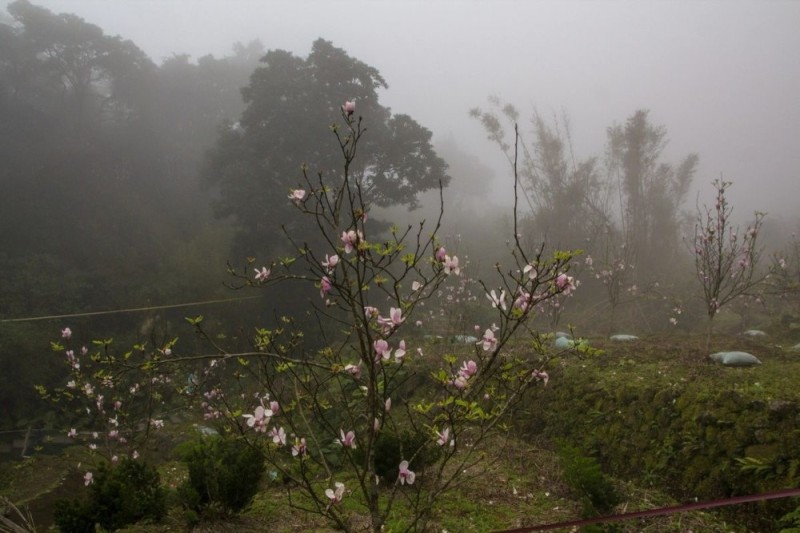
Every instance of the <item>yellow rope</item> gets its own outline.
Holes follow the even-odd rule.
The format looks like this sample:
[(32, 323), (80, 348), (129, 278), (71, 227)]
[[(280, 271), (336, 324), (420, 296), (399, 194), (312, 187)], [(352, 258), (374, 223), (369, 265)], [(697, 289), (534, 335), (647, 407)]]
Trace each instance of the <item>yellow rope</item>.
[(260, 296), (250, 296), (248, 297), (208, 300), (196, 302), (146, 307), (101, 311), (78, 313), (32, 317), (5, 319), (0, 320), (0, 323), (23, 322), (71, 318), (89, 316), (93, 316), (146, 311), (164, 309), (185, 307), (209, 304), (248, 300), (262, 297)]

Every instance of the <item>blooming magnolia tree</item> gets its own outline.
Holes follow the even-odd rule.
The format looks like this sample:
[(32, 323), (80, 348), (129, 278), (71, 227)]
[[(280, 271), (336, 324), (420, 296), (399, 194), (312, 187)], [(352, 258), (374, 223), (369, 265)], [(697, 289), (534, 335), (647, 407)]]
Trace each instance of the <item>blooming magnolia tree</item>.
[[(573, 290), (576, 282), (566, 271), (573, 254), (563, 252), (546, 259), (540, 249), (530, 257), (516, 241), (512, 254), (516, 263), (508, 272), (498, 268), (500, 286), (485, 292), (496, 318), (479, 329), (484, 333), (474, 346), (434, 361), (425, 358), (414, 316), (422, 302), (440, 295), (439, 288), (448, 277), (461, 275), (461, 262), (436, 241), (441, 215), (432, 228), (395, 228), (383, 239), (371, 230), (360, 182), (348, 172), (365, 130), (360, 119), (354, 118), (354, 105), (348, 101), (342, 108), (343, 123), (332, 127), (343, 156), (343, 172), (339, 178), (303, 173), (302, 185), (288, 194), (301, 216), (313, 217), (326, 246), (314, 250), (289, 238), (295, 249), (295, 257), (236, 274), (243, 284), (264, 287), (292, 279), (316, 284), (320, 294), (312, 315), (335, 329), (322, 346), (309, 346), (301, 324), (285, 316), (279, 329), (259, 329), (254, 340), (254, 352), (236, 355), (250, 375), (254, 389), (261, 391), (240, 418), (244, 430), (269, 442), (268, 460), (287, 480), (292, 504), (325, 516), (342, 529), (352, 529), (358, 521), (350, 507), (339, 505), (346, 498), (356, 498), (368, 511), (371, 529), (378, 532), (395, 509), (403, 529), (422, 529), (436, 501), (468, 467), (481, 461), (481, 444), (497, 430), (511, 408), (520, 402), (531, 385), (548, 381), (542, 349), (532, 352), (530, 346), (542, 347), (528, 322), (543, 304)], [(382, 443), (387, 439), (399, 442), (400, 452), (393, 469), (382, 468)], [(509, 342), (523, 331), (534, 341), (523, 347)], [(218, 403), (220, 416), (235, 417), (238, 413)], [(407, 434), (422, 438), (402, 438)]]
[(341, 530), (368, 529), (380, 532), (390, 519), (394, 530), (423, 530), (438, 498), (481, 461), (486, 440), (500, 433), (509, 413), (535, 384), (547, 384), (547, 352), (530, 321), (551, 301), (573, 292), (577, 282), (566, 272), (574, 254), (562, 251), (545, 258), (542, 247), (528, 255), (515, 238), (511, 267), (497, 267), (498, 279), (491, 290), (483, 283), (494, 319), (478, 327), (482, 337), (472, 345), (460, 345), (435, 360), (426, 353), (415, 315), (422, 304), (441, 295), (440, 287), (449, 277), (461, 275), (463, 264), (436, 240), (442, 213), (429, 229), (424, 221), (416, 227), (394, 228), (382, 235), (371, 227), (360, 180), (349, 172), (366, 129), (355, 115), (355, 103), (342, 105), (342, 122), (331, 126), (344, 160), (341, 176), (309, 175), (305, 168), (301, 184), (287, 195), (299, 215), (313, 219), (323, 246), (314, 249), (286, 234), (295, 254), (261, 266), (252, 261), (242, 269), (230, 269), (238, 287), (268, 288), (280, 282), (302, 282), (316, 286), (308, 313), (301, 319), (279, 315), (276, 327), (255, 329), (251, 351), (231, 351), (218, 342), (199, 317), (189, 320), (214, 348), (213, 355), (180, 355), (173, 343), (168, 347), (173, 357), (149, 361), (142, 369), (183, 362), (200, 365), (192, 382), (202, 396), (203, 417), (221, 423), (264, 448), (266, 461), (282, 476), (291, 506), (324, 516)]
[(731, 183), (721, 180), (714, 180), (713, 184), (716, 191), (716, 201), (713, 209), (705, 205), (703, 212), (698, 209), (693, 244), (697, 277), (702, 286), (708, 320), (706, 347), (710, 348), (714, 317), (722, 307), (736, 298), (751, 293), (766, 277), (757, 270), (761, 252), (756, 242), (765, 214), (755, 212), (755, 218), (742, 235), (731, 221), (732, 208), (728, 203), (725, 194)]
[[(628, 262), (628, 247), (624, 244), (618, 247), (613, 245), (609, 227), (603, 241), (604, 246), (599, 248), (597, 257), (587, 256), (584, 261), (584, 265), (595, 278), (603, 284), (608, 305), (610, 309), (609, 318), (609, 332), (613, 333), (615, 326), (615, 321), (618, 308), (624, 295), (623, 289), (629, 280), (633, 265)], [(635, 285), (631, 285), (626, 289), (629, 294), (634, 295), (636, 291)]]
[(766, 293), (778, 298), (780, 302), (787, 306), (789, 311), (796, 316), (800, 314), (800, 241), (794, 233), (789, 243), (781, 250), (772, 255), (769, 271), (769, 281)]
[(61, 332), (59, 340), (51, 343), (51, 348), (57, 353), (63, 355), (62, 360), (68, 370), (66, 384), (51, 390), (37, 386), (40, 395), (60, 409), (60, 421), (69, 425), (66, 435), (76, 443), (87, 447), (96, 460), (83, 465), (85, 485), (93, 483), (93, 470), (99, 460), (114, 465), (123, 457), (138, 459), (146, 441), (156, 431), (164, 427), (164, 419), (170, 407), (174, 408), (173, 397), (177, 392), (186, 392), (174, 383), (172, 373), (179, 369), (172, 365), (162, 365), (163, 360), (172, 360), (172, 349), (178, 339), (169, 340), (159, 347), (149, 347), (144, 343), (134, 345), (131, 350), (120, 353), (115, 350), (111, 339), (97, 340), (77, 348), (72, 330), (66, 326)]

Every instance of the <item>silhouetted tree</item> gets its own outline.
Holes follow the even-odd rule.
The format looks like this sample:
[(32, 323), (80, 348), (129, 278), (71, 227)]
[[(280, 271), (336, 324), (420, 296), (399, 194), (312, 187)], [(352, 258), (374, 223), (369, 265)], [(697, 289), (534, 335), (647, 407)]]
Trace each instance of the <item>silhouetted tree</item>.
[(241, 250), (248, 252), (274, 247), (276, 234), (282, 224), (293, 224), (289, 215), (291, 203), (285, 201), (290, 189), (302, 182), (301, 166), (307, 162), (311, 176), (320, 172), (324, 183), (326, 173), (337, 172), (340, 154), (329, 141), (330, 132), (318, 125), (333, 122), (339, 117), (341, 105), (348, 100), (356, 100), (356, 115), (367, 115), (370, 134), (359, 148), (359, 157), (350, 170), (354, 179), (360, 184), (367, 203), (384, 206), (394, 204), (417, 205), (417, 194), (447, 183), (446, 166), (431, 147), (431, 133), (406, 115), (394, 115), (378, 102), (378, 89), (388, 86), (377, 70), (352, 57), (321, 38), (314, 43), (310, 55), (304, 59), (282, 50), (269, 51), (242, 93), (247, 106), (239, 122), (221, 132), (217, 145), (211, 152), (204, 170), (206, 182), (218, 186), (220, 195), (216, 205), (216, 213), (222, 217), (234, 216), (239, 232), (238, 243)]
[[(597, 158), (592, 156), (579, 161), (573, 152), (568, 117), (564, 116), (549, 123), (536, 111), (532, 117), (532, 140), (525, 142), (524, 134), (519, 163), (520, 174), (527, 193), (526, 197), (531, 208), (528, 231), (558, 247), (567, 248), (583, 248), (608, 227), (611, 215), (608, 211), (606, 192), (598, 171)], [(519, 121), (519, 113), (513, 105), (501, 103), (498, 98), (489, 98), (495, 110), (485, 111), (478, 108), (471, 110), (470, 115), (481, 121), (490, 139), (497, 144), (508, 158), (512, 157), (511, 145), (506, 139), (507, 135), (500, 118), (501, 114), (511, 125)]]
[(622, 125), (615, 125), (608, 128), (608, 146), (607, 157), (609, 172), (612, 179), (617, 181), (621, 193), (623, 230), (626, 235), (632, 261), (640, 275), (653, 275), (663, 271), (678, 249), (681, 214), (680, 208), (686, 198), (698, 161), (697, 154), (689, 154), (677, 167), (660, 161), (662, 152), (667, 142), (666, 127), (651, 125), (647, 110), (638, 110)]

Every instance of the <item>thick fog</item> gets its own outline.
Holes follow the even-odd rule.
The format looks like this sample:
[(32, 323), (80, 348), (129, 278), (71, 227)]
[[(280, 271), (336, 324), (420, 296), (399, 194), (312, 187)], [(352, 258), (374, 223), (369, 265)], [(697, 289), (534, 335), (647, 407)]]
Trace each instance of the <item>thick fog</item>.
[[(800, 285), (800, 0), (283, 0), (0, 0), (0, 367), (0, 505), (30, 503), (42, 531), (55, 521), (92, 525), (136, 490), (112, 477), (133, 459), (156, 460), (170, 491), (153, 496), (155, 520), (169, 508), (167, 528), (221, 517), (223, 526), (268, 530), (311, 510), (342, 529), (485, 529), (537, 523), (536, 508), (592, 516), (679, 500), (719, 502), (719, 497), (798, 486)], [(800, 510), (750, 506), (738, 512), (747, 531), (768, 531)], [(619, 499), (600, 485), (600, 463), (587, 461), (597, 450), (617, 478), (608, 487), (626, 487)], [(28, 454), (58, 449), (59, 470), (40, 469)], [(497, 518), (474, 520), (475, 502), (496, 502)], [(217, 503), (208, 482), (241, 502), (235, 511)], [(71, 449), (78, 443), (119, 466), (108, 468)], [(90, 486), (88, 506), (56, 498)], [(587, 507), (586, 479), (608, 508)], [(435, 501), (451, 489), (467, 511)], [(194, 480), (194, 462), (224, 468)], [(710, 361), (727, 366), (763, 365), (722, 374)], [(260, 490), (265, 494), (241, 518), (233, 518)], [(272, 496), (288, 491), (292, 515)], [(680, 530), (719, 531), (684, 520)], [(222, 487), (221, 479), (242, 481), (233, 491)], [(519, 473), (518, 463), (545, 466)], [(252, 494), (240, 497), (249, 478)]]
[[(524, 118), (536, 109), (545, 116), (566, 111), (570, 117), (577, 156), (603, 155), (607, 126), (623, 122), (635, 109), (649, 109), (651, 122), (667, 127), (670, 143), (664, 154), (673, 160), (693, 151), (701, 157), (691, 199), (699, 188), (705, 198), (709, 182), (720, 175), (735, 183), (730, 197), (740, 214), (758, 209), (788, 216), (796, 211), (800, 167), (800, 60), (800, 3), (793, 1), (702, 1), (642, 2), (620, 1), (511, 1), (277, 2), (189, 0), (112, 2), (44, 0), (36, 3), (55, 12), (72, 12), (101, 27), (108, 34), (132, 40), (157, 63), (174, 54), (188, 53), (195, 59), (211, 53), (218, 57), (230, 52), (233, 42), (260, 39), (266, 49), (284, 49), (304, 58), (315, 38), (322, 37), (380, 71), (390, 86), (381, 97), (395, 113), (407, 113), (433, 132), (435, 141), (451, 136), (461, 149), (480, 156), (500, 177), (508, 176), (507, 166), (467, 111), (494, 95), (517, 106)], [(506, 189), (493, 187), (499, 199)]]

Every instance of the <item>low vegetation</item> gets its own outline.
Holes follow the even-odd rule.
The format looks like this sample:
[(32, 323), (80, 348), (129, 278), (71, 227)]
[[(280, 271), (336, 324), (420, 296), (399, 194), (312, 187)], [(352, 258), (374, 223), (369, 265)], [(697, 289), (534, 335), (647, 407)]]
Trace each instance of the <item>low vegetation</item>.
[[(765, 364), (751, 369), (725, 368), (702, 359), (703, 337), (646, 337), (634, 343), (613, 343), (589, 338), (602, 352), (588, 357), (569, 351), (561, 354), (548, 386), (539, 390), (529, 404), (515, 414), (518, 424), (489, 445), (479, 464), (469, 468), (462, 482), (443, 498), (430, 520), (429, 530), (486, 531), (573, 520), (579, 517), (619, 513), (798, 486), (797, 416), (800, 397), (791, 379), (800, 372), (798, 355), (768, 342), (733, 339), (726, 342), (757, 354)], [(256, 450), (218, 437), (203, 437), (189, 420), (169, 431), (151, 457), (157, 457), (161, 491), (151, 493), (168, 511), (161, 523), (142, 523), (122, 529), (129, 532), (194, 531), (326, 531), (327, 522), (287, 504), (285, 480), (273, 470), (263, 469)], [(797, 503), (790, 499), (718, 510), (619, 523), (617, 531), (744, 531), (781, 529), (780, 517), (794, 511)], [(40, 531), (49, 523), (37, 504), (75, 476), (74, 464), (85, 451), (71, 447), (63, 460), (53, 456), (34, 456), (5, 471), (3, 493), (12, 501), (35, 509)], [(110, 492), (101, 472), (73, 509), (89, 509)], [(228, 498), (223, 479), (259, 480), (252, 493)], [(387, 520), (387, 530), (402, 529), (405, 513), (400, 505)], [(226, 447), (237, 448), (241, 461), (221, 460)], [(125, 515), (157, 519), (160, 508), (153, 499), (151, 513)], [(122, 471), (113, 479), (142, 483), (143, 475), (124, 476)], [(391, 455), (397, 445), (385, 441), (381, 454)], [(204, 505), (185, 496), (205, 493)], [(162, 453), (184, 440), (179, 452)], [(39, 471), (50, 472), (46, 478), (29, 475)], [(355, 501), (346, 502), (358, 514)], [(412, 465), (420, 473), (424, 463)], [(431, 352), (443, 346), (429, 345)], [(230, 512), (207, 512), (214, 508)]]

